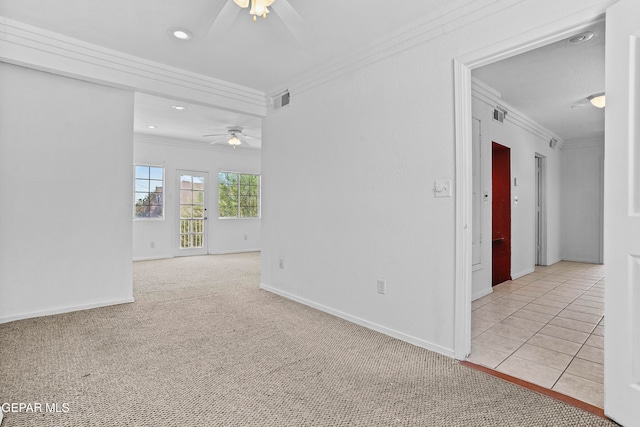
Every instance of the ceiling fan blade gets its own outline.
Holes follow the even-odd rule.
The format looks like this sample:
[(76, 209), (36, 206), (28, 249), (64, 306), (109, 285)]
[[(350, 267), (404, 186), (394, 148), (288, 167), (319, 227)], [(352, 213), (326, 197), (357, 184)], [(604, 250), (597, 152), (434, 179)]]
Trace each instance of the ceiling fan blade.
[(241, 9), (232, 1), (226, 1), (226, 2), (218, 15), (205, 34), (204, 37), (212, 37), (216, 39), (222, 39), (228, 32)]
[(282, 20), (288, 29), (298, 41), (300, 44), (307, 45), (312, 43), (314, 39), (313, 35), (308, 26), (300, 15), (295, 10), (291, 5), (288, 0), (276, 0), (271, 7), (278, 15)]
[[(252, 142), (251, 143), (246, 139), (247, 135), (243, 135), (239, 135), (238, 136), (242, 143), (242, 147), (243, 146), (251, 148), (256, 148), (256, 144)], [(260, 140), (257, 138), (256, 138), (256, 139)]]
[(242, 136), (246, 138), (255, 139), (256, 139), (260, 140), (261, 138), (256, 136), (248, 135), (243, 133)]
[(218, 134), (214, 134), (202, 135), (202, 137), (206, 137), (223, 136), (228, 136), (228, 133), (220, 133)]
[(227, 143), (228, 139), (227, 137), (223, 138), (219, 138), (214, 140), (209, 143), (210, 145), (223, 143)]
[(586, 107), (590, 105), (590, 101), (586, 98), (584, 98), (571, 105), (571, 108), (579, 108)]

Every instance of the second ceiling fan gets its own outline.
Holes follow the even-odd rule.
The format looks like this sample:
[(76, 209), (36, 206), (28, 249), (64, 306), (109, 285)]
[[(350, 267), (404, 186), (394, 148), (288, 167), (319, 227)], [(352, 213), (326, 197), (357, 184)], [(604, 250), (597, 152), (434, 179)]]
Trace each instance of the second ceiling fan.
[(243, 133), (243, 128), (239, 126), (229, 126), (226, 133), (222, 133), (214, 134), (203, 135), (203, 137), (220, 137), (209, 143), (212, 144), (226, 144), (231, 145), (234, 149), (238, 146), (243, 146), (253, 148), (252, 145), (247, 142), (247, 139), (253, 139), (260, 140), (260, 138), (255, 136), (247, 135)]

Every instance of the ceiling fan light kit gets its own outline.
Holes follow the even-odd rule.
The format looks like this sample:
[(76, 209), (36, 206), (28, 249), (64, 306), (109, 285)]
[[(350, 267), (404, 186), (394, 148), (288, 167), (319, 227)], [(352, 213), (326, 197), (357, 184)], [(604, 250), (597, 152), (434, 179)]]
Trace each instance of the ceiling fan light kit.
[(235, 3), (242, 8), (248, 8), (250, 3), (251, 7), (249, 12), (253, 17), (253, 21), (255, 22), (257, 16), (261, 16), (266, 19), (267, 15), (269, 11), (268, 7), (272, 5), (275, 0), (234, 0)]
[(241, 144), (241, 142), (238, 137), (235, 134), (231, 136), (227, 142), (234, 147)]
[(605, 96), (604, 92), (599, 94), (595, 94), (588, 97), (589, 100), (592, 105), (598, 108), (604, 108), (605, 106)]

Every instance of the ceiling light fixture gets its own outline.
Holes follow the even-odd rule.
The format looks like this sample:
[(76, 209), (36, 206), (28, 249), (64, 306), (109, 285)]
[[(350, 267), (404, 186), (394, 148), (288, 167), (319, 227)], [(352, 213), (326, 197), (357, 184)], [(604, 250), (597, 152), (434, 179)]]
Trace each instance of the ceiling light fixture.
[(154, 129), (157, 127), (154, 125), (148, 125), (147, 127), (150, 129)]
[(172, 105), (172, 108), (176, 110), (186, 110), (186, 107), (185, 106), (177, 105)]
[(248, 8), (250, 3), (251, 7), (249, 12), (253, 17), (253, 21), (256, 21), (257, 16), (261, 16), (266, 19), (267, 15), (269, 11), (268, 7), (272, 5), (275, 0), (234, 0), (235, 3), (242, 8)]
[(595, 33), (588, 31), (582, 33), (572, 37), (569, 40), (570, 43), (575, 44), (585, 42), (593, 38)]
[(188, 40), (192, 38), (193, 34), (189, 31), (185, 29), (175, 29), (175, 28), (169, 30), (169, 34), (176, 38), (176, 39), (183, 40)]
[(235, 150), (235, 146), (242, 144), (241, 143), (240, 139), (234, 134), (230, 137), (232, 138), (229, 138), (228, 143), (234, 147)]
[(590, 96), (587, 98), (593, 106), (597, 107), (598, 108), (604, 108), (605, 106), (605, 93), (598, 93), (600, 94), (595, 94)]

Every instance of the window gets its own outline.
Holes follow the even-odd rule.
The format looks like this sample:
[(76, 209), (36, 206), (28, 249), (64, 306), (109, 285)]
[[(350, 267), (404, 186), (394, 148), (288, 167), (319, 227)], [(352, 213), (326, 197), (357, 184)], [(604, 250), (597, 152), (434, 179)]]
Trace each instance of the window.
[(159, 167), (143, 165), (135, 165), (135, 218), (163, 218), (163, 167)]
[(219, 172), (219, 218), (252, 218), (259, 217), (259, 207), (260, 175), (246, 174), (231, 172)]

